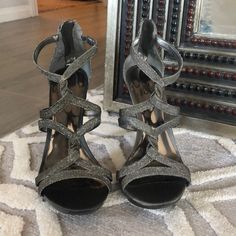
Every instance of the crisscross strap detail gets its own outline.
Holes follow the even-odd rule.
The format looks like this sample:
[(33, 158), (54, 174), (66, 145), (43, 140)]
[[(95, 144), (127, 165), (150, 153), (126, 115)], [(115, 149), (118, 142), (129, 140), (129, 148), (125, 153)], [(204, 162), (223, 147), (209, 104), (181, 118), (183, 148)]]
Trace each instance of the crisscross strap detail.
[[(84, 100), (82, 98), (76, 97), (71, 93), (67, 91), (67, 94), (59, 100), (52, 106), (41, 111), (41, 116), (42, 120), (39, 121), (39, 129), (45, 132), (49, 129), (54, 130), (67, 138), (70, 144), (70, 145), (79, 144), (86, 133), (92, 130), (100, 124), (101, 109), (97, 105)], [(90, 161), (83, 160), (79, 154), (77, 150), (71, 149), (68, 156), (54, 165), (50, 168), (46, 170), (39, 174), (36, 180), (37, 185), (39, 185), (39, 190), (41, 193), (44, 188), (53, 183), (64, 179), (75, 178), (93, 178), (104, 182), (110, 189), (111, 174), (108, 170), (98, 165), (94, 164)], [(70, 104), (82, 108), (89, 113), (89, 116), (94, 116), (81, 126), (77, 131), (78, 132), (73, 132), (64, 125), (52, 119), (52, 117), (62, 110), (66, 104)], [(78, 169), (74, 170), (68, 170), (69, 167), (75, 163)]]
[(66, 137), (69, 141), (69, 143), (74, 144), (79, 143), (82, 136), (83, 136), (88, 132), (92, 130), (97, 127), (100, 123), (100, 118), (94, 118), (88, 121), (78, 129), (76, 133), (75, 133), (70, 130), (65, 126), (60, 123), (49, 119), (41, 120), (38, 122), (40, 130), (46, 132), (48, 128), (49, 129), (54, 130)]
[[(159, 135), (167, 129), (170, 128), (174, 127), (178, 125), (180, 120), (179, 112), (179, 108), (175, 107), (164, 102), (156, 95), (158, 94), (153, 93), (151, 97), (147, 100), (141, 103), (133, 105), (132, 107), (121, 109), (120, 112), (119, 125), (124, 128), (127, 129), (135, 131), (135, 130), (139, 130), (144, 132), (150, 137), (154, 139), (157, 139)], [(166, 122), (155, 128), (137, 118), (138, 114), (142, 113), (147, 110), (154, 110), (152, 109), (156, 108), (168, 114), (176, 117)]]
[[(123, 189), (131, 182), (136, 179), (139, 178), (150, 176), (160, 175), (163, 176), (173, 176), (182, 178), (186, 179), (186, 180), (189, 185), (190, 181), (190, 173), (188, 168), (183, 164), (179, 162), (169, 158), (163, 157), (165, 156), (160, 155), (156, 149), (152, 147), (149, 147), (145, 156), (138, 161), (135, 162), (129, 165), (124, 166), (119, 172), (118, 177), (118, 178), (123, 179), (122, 180), (121, 184)], [(157, 161), (160, 164), (162, 164), (162, 166), (149, 167), (148, 165), (153, 161)]]
[(101, 115), (101, 109), (99, 106), (84, 99), (79, 97), (73, 96), (71, 92), (70, 91), (66, 91), (68, 92), (54, 104), (51, 107), (47, 108), (44, 109), (40, 111), (40, 118), (45, 119), (51, 119), (53, 115), (63, 110), (66, 104), (70, 104), (75, 106), (79, 106), (79, 107), (84, 109), (85, 113), (85, 115), (89, 116), (93, 116), (98, 117)]
[(58, 35), (54, 35), (47, 38), (40, 43), (39, 44), (36, 48), (33, 54), (33, 60), (38, 69), (46, 76), (48, 80), (60, 84), (60, 86), (61, 94), (65, 94), (68, 88), (67, 87), (67, 81), (71, 76), (73, 74), (79, 69), (89, 60), (96, 54), (97, 48), (97, 44), (95, 40), (90, 37), (86, 36), (82, 36), (82, 40), (87, 43), (91, 47), (85, 52), (71, 63), (69, 65), (63, 74), (61, 75), (48, 71), (38, 64), (38, 60), (40, 53), (44, 47), (50, 44), (55, 43), (59, 40), (59, 36)]
[[(120, 114), (119, 125), (124, 128), (131, 130), (139, 130), (145, 132), (150, 138), (155, 139), (163, 132), (169, 128), (174, 127), (178, 125), (180, 120), (179, 113), (179, 108), (177, 108), (168, 104), (161, 99), (159, 97), (155, 91), (148, 100), (138, 104), (136, 104), (131, 107), (120, 110)], [(167, 51), (171, 55), (175, 58), (179, 67), (178, 71), (173, 75), (162, 78), (158, 74), (147, 62), (147, 58), (137, 51), (139, 41), (136, 39), (131, 48), (130, 56), (133, 61), (138, 67), (144, 73), (154, 82), (156, 87), (158, 87), (161, 92), (164, 88), (164, 87), (176, 81), (181, 71), (183, 65), (183, 61), (180, 55), (176, 49), (172, 46), (157, 36), (156, 37), (156, 41), (159, 46)], [(137, 118), (139, 114), (147, 110), (152, 110), (155, 108), (159, 110), (170, 115), (174, 116), (176, 117), (155, 128), (143, 122)]]
[[(80, 158), (78, 151), (74, 150), (68, 155), (68, 156), (55, 164), (50, 168), (40, 173), (36, 178), (36, 185), (39, 186), (39, 193), (41, 194), (44, 188), (56, 182), (63, 180), (77, 178), (93, 178), (99, 180), (97, 181), (102, 181), (107, 185), (110, 190), (111, 188), (111, 181), (112, 177), (110, 172), (104, 168), (87, 161)], [(77, 165), (77, 169), (73, 169), (69, 170), (68, 168), (73, 165)]]
[[(39, 129), (42, 131), (46, 132), (48, 128), (49, 129), (52, 129), (58, 132), (66, 137), (70, 142), (71, 143), (79, 143), (81, 137), (85, 135), (85, 133), (89, 132), (95, 128), (99, 125), (101, 121), (100, 116), (101, 118), (101, 108), (97, 105), (85, 100), (82, 98), (74, 96), (70, 91), (67, 91), (67, 93), (53, 105), (51, 107), (41, 110), (40, 115), (41, 119), (43, 120), (39, 120)], [(56, 114), (64, 109), (65, 105), (69, 105), (68, 104), (76, 106), (85, 110), (85, 114), (89, 115), (91, 117), (92, 115), (92, 118), (90, 119), (79, 128), (76, 133), (73, 132), (67, 128), (67, 127), (60, 123), (52, 119), (55, 114), (56, 116)]]
[[(83, 36), (80, 38), (89, 44), (90, 48), (72, 62), (68, 66), (62, 75), (57, 74), (46, 70), (38, 64), (38, 58), (40, 53), (45, 46), (52, 43), (56, 43), (59, 39), (57, 34), (47, 38), (40, 43), (36, 48), (33, 55), (34, 62), (41, 72), (46, 76), (48, 80), (59, 84), (60, 91), (62, 96), (57, 102), (50, 107), (40, 111), (39, 129), (42, 131), (47, 132), (47, 130), (54, 130), (67, 138), (70, 145), (68, 156), (59, 161), (49, 168), (40, 173), (39, 174), (36, 179), (36, 185), (39, 186), (40, 195), (44, 188), (56, 182), (63, 180), (77, 178), (92, 178), (97, 180), (106, 184), (111, 191), (111, 181), (112, 177), (110, 171), (100, 166), (98, 162), (93, 162), (89, 160), (83, 160), (80, 156), (79, 151), (75, 148), (72, 147), (77, 144), (79, 146), (84, 145), (84, 135), (98, 126), (101, 121), (101, 108), (97, 105), (90, 102), (84, 99), (73, 95), (70, 89), (68, 89), (67, 80), (78, 70), (82, 67), (95, 55), (97, 48), (96, 41), (89, 37)], [(84, 109), (84, 115), (90, 117), (90, 119), (78, 128), (77, 132), (73, 132), (64, 125), (54, 120), (54, 116), (65, 108), (66, 105), (72, 105)], [(72, 165), (77, 167), (72, 169), (69, 169)], [(86, 150), (88, 151), (86, 146)]]
[(130, 55), (134, 62), (139, 68), (144, 73), (154, 82), (161, 88), (163, 88), (175, 82), (178, 78), (181, 72), (183, 64), (183, 61), (179, 53), (174, 47), (163, 40), (157, 36), (156, 37), (156, 41), (158, 45), (169, 53), (176, 61), (178, 65), (178, 70), (175, 74), (162, 78), (158, 74), (148, 63), (145, 56), (138, 52), (137, 47), (138, 43), (137, 39), (132, 46), (130, 51)]
[[(135, 40), (131, 48), (130, 58), (137, 67), (151, 79), (155, 84), (155, 90), (148, 100), (145, 101), (120, 110), (119, 125), (124, 128), (135, 131), (139, 131), (143, 132), (148, 136), (149, 144), (147, 148), (147, 152), (145, 156), (131, 164), (127, 164), (118, 172), (118, 178), (121, 179), (121, 184), (123, 189), (132, 181), (139, 178), (158, 175), (167, 176), (174, 176), (186, 179), (187, 184), (190, 182), (190, 174), (188, 168), (181, 162), (160, 155), (157, 148), (156, 143), (158, 136), (168, 129), (177, 126), (180, 120), (179, 112), (179, 108), (171, 105), (162, 99), (164, 87), (176, 81), (180, 74), (183, 65), (183, 61), (177, 50), (172, 46), (156, 36), (156, 41), (159, 46), (167, 51), (170, 55), (174, 57), (179, 67), (178, 70), (175, 74), (161, 78), (161, 77), (149, 64), (145, 56), (138, 52), (139, 39)], [(140, 115), (147, 111), (153, 112), (156, 109), (172, 117), (172, 118), (156, 127), (151, 126), (140, 119)], [(154, 161), (159, 162), (159, 166), (148, 165)], [(126, 76), (127, 67), (125, 67), (124, 76)]]

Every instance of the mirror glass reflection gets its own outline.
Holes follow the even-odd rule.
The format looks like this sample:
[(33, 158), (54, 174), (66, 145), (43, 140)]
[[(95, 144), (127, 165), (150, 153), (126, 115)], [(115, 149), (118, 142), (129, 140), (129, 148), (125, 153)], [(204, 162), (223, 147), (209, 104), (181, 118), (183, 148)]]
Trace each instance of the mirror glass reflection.
[(210, 37), (226, 39), (231, 38), (236, 38), (236, 0), (198, 0), (197, 9), (198, 14), (197, 15), (197, 19), (195, 19), (196, 24), (195, 27), (195, 33), (200, 34), (206, 37)]

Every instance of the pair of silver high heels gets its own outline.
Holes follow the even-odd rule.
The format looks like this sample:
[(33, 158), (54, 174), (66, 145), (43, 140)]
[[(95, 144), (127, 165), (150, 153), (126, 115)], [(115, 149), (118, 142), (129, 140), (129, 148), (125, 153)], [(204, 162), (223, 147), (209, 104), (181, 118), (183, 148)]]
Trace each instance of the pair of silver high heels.
[[(46, 142), (41, 166), (36, 181), (40, 195), (59, 211), (71, 214), (77, 214), (88, 213), (98, 209), (103, 203), (111, 190), (112, 173), (100, 165), (89, 148), (84, 136), (100, 124), (101, 107), (86, 100), (86, 96), (91, 75), (90, 62), (97, 49), (97, 41), (83, 35), (80, 26), (74, 21), (66, 21), (60, 26), (57, 34), (46, 39), (37, 46), (34, 53), (34, 62), (49, 81), (50, 88), (49, 101), (49, 107), (40, 112), (39, 129), (47, 133)], [(176, 203), (181, 197), (186, 187), (190, 182), (190, 173), (187, 167), (182, 163), (171, 128), (177, 125), (179, 121), (179, 109), (168, 104), (165, 95), (165, 87), (175, 81), (179, 76), (182, 66), (182, 60), (177, 50), (157, 36), (155, 24), (149, 20), (145, 20), (141, 25), (140, 34), (132, 45), (130, 53), (124, 64), (124, 78), (129, 90), (132, 99), (133, 105), (127, 109), (120, 110), (119, 125), (124, 128), (137, 131), (136, 141), (132, 152), (124, 166), (117, 174), (117, 179), (121, 186), (122, 191), (131, 203), (144, 208), (157, 208)], [(176, 74), (165, 77), (164, 72), (164, 65), (159, 55), (158, 47), (162, 48), (176, 59), (179, 68)], [(45, 70), (37, 63), (39, 54), (44, 47), (52, 43), (56, 43), (55, 51), (49, 69)], [(87, 122), (83, 122), (84, 115), (90, 118)], [(85, 49), (86, 43), (90, 49)]]

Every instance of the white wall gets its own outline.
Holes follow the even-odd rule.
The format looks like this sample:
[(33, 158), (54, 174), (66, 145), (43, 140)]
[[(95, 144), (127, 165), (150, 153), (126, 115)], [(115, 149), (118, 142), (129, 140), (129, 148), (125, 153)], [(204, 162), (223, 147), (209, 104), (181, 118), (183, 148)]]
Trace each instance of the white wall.
[(0, 22), (4, 22), (16, 20), (34, 16), (38, 14), (37, 4), (37, 0), (0, 0)]
[(26, 5), (28, 4), (28, 0), (0, 0), (0, 8), (4, 8), (18, 6)]

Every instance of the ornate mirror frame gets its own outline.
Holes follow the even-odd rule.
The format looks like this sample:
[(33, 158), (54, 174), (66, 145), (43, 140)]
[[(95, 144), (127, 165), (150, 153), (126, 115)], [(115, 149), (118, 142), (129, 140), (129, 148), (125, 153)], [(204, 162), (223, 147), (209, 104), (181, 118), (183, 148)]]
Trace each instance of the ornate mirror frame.
[[(181, 54), (184, 60), (184, 66), (180, 78), (176, 83), (169, 87), (167, 92), (168, 102), (171, 104), (180, 106), (182, 114), (186, 117), (184, 122), (189, 125), (201, 123), (203, 128), (208, 127), (216, 127), (224, 130), (236, 125), (236, 39), (229, 38), (209, 37), (196, 33), (194, 25), (199, 19), (199, 10), (201, 5), (204, 0), (127, 0), (119, 1), (109, 0), (108, 5), (108, 16), (107, 39), (106, 57), (105, 74), (105, 86), (104, 105), (105, 109), (116, 112), (122, 107), (127, 106), (130, 102), (129, 94), (123, 81), (122, 68), (125, 58), (129, 53), (130, 46), (137, 33), (139, 23), (142, 18), (148, 18), (153, 19), (157, 26), (159, 36), (175, 45)], [(163, 55), (166, 65), (166, 73), (173, 73), (176, 68), (172, 61), (165, 55)]]

